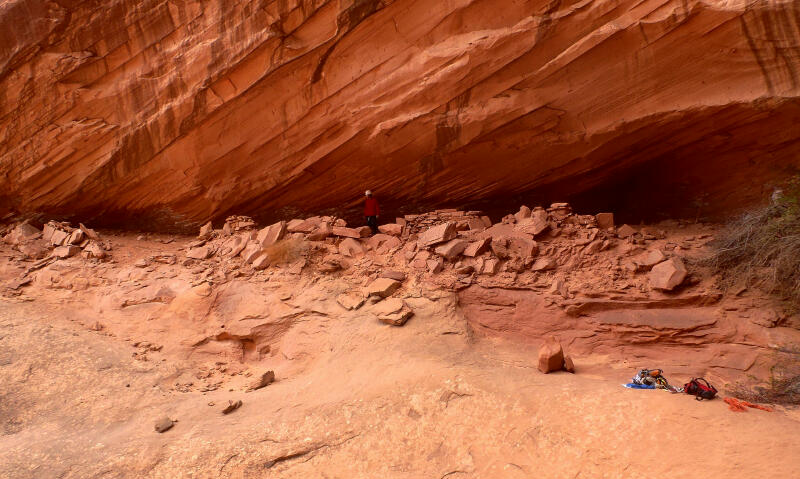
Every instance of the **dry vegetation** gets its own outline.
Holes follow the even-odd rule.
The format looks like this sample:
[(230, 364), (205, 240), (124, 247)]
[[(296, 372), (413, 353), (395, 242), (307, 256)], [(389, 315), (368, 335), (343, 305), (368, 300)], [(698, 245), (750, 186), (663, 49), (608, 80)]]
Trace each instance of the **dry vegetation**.
[(307, 247), (307, 243), (303, 239), (293, 238), (287, 238), (265, 248), (264, 250), (268, 255), (271, 264), (284, 264), (291, 263), (303, 257)]
[(736, 397), (750, 402), (792, 405), (800, 405), (800, 377), (797, 373), (798, 366), (796, 359), (800, 349), (777, 351), (780, 356), (772, 367), (768, 381), (764, 385), (751, 388), (741, 384), (735, 384), (728, 393)]
[(777, 295), (794, 311), (800, 310), (800, 175), (791, 178), (784, 187), (782, 195), (766, 207), (751, 211), (731, 223), (716, 242), (716, 250), (709, 262), (719, 275), (723, 287), (730, 287), (736, 285), (755, 286)]

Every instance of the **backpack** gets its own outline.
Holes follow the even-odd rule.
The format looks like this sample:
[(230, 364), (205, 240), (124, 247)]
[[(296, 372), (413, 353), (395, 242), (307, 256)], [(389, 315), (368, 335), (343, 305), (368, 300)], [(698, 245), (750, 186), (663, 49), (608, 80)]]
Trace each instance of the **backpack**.
[(696, 400), (700, 401), (704, 399), (713, 399), (718, 391), (703, 378), (693, 378), (690, 382), (685, 384), (684, 389), (687, 394), (694, 395)]
[(662, 370), (658, 369), (651, 370), (643, 369), (638, 372), (632, 379), (633, 384), (655, 386), (659, 378), (662, 378)]

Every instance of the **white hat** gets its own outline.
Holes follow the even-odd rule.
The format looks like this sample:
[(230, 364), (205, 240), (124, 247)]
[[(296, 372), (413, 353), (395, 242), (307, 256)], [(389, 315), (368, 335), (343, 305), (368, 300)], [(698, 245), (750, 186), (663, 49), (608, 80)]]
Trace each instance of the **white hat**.
[(365, 192), (365, 196), (371, 196), (372, 194), (371, 190), (366, 190)]

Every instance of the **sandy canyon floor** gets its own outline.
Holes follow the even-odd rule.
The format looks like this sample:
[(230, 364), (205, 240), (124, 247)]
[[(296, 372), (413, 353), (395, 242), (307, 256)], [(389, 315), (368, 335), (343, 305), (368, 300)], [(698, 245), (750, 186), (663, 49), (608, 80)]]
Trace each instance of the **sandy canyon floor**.
[[(643, 253), (620, 246), (596, 254), (591, 264), (565, 274), (572, 291), (553, 299), (551, 273), (476, 275), (466, 282), (447, 268), (441, 273), (416, 272), (396, 256), (369, 251), (344, 270), (322, 274), (313, 260), (255, 271), (246, 265), (218, 258), (185, 262), (186, 249), (196, 238), (101, 232), (113, 245), (110, 260), (94, 261), (77, 256), (52, 263), (34, 273), (31, 284), (6, 289), (0, 300), (0, 478), (243, 478), (247, 477), (402, 478), (454, 478), (800, 477), (800, 410), (789, 407), (733, 413), (721, 399), (699, 402), (687, 395), (622, 387), (638, 369), (660, 367), (676, 385), (701, 375), (723, 386), (764, 383), (771, 372), (796, 365), (800, 330), (764, 322), (767, 301), (753, 292), (719, 295), (701, 269), (689, 268), (693, 278), (687, 288), (669, 296), (648, 290), (632, 271), (624, 288), (603, 276), (606, 258)], [(358, 293), (386, 268), (400, 269), (408, 276), (394, 296), (402, 297), (415, 314), (402, 328), (380, 323), (371, 311), (382, 303), (349, 310), (337, 303), (337, 296)], [(556, 334), (575, 362), (577, 372), (544, 374), (537, 370), (538, 345), (546, 334)], [(701, 256), (714, 226), (683, 225), (662, 239), (682, 245), (683, 256)], [(14, 247), (0, 245), (0, 281), (9, 286), (30, 266)], [(269, 369), (275, 371), (276, 382), (252, 391), (252, 381)], [(177, 421), (170, 430), (157, 434), (153, 425), (164, 416)], [(540, 251), (558, 251), (556, 239), (540, 241)], [(225, 416), (221, 409), (239, 399), (243, 406)], [(568, 307), (577, 305), (582, 314), (566, 314)]]

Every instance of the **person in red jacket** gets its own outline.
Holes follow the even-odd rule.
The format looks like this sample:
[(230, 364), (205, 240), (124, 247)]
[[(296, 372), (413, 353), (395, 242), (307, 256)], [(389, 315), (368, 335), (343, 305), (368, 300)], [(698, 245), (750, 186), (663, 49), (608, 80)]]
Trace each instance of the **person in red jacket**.
[(378, 234), (378, 228), (377, 219), (380, 213), (378, 202), (372, 195), (372, 191), (368, 190), (365, 193), (366, 198), (364, 206), (364, 215), (366, 218), (366, 223), (371, 229), (373, 234)]

